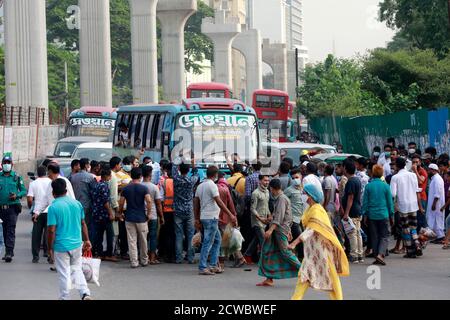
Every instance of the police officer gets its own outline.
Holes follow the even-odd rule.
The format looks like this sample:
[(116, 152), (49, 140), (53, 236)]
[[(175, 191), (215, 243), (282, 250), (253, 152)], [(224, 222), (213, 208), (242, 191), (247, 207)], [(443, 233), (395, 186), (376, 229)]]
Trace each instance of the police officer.
[(3, 259), (6, 262), (11, 262), (14, 255), (15, 235), (16, 224), (18, 215), (21, 211), (21, 206), (20, 199), (26, 195), (26, 189), (22, 178), (13, 171), (12, 170), (13, 164), (11, 156), (5, 156), (2, 160), (2, 172), (0, 172), (0, 219), (3, 220), (3, 233), (5, 248), (5, 255)]

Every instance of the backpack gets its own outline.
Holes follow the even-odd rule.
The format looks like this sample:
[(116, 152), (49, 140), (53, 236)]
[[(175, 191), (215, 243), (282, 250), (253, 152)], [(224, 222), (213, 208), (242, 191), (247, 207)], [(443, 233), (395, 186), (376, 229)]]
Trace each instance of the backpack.
[(236, 189), (236, 185), (237, 186), (239, 182), (243, 177), (239, 177), (233, 186), (229, 185), (230, 192), (232, 199), (237, 215), (238, 218), (242, 217), (245, 211), (246, 205), (245, 196), (241, 195)]

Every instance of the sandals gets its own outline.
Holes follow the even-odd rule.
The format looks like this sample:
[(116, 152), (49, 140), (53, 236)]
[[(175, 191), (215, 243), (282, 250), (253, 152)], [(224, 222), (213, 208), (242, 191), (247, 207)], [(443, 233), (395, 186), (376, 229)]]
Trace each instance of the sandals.
[(208, 269), (203, 269), (205, 270), (199, 271), (199, 275), (211, 276), (215, 275), (215, 273)]
[(401, 254), (405, 253), (405, 250), (404, 249), (400, 249), (400, 250), (396, 248), (389, 250), (389, 253), (396, 254)]
[(240, 268), (247, 264), (245, 260), (245, 259), (242, 260), (234, 262), (236, 263), (232, 266), (230, 267), (232, 268)]
[(375, 261), (372, 263), (375, 265), (381, 265), (385, 266), (386, 264), (386, 262), (378, 257), (375, 257)]
[(149, 264), (152, 265), (158, 265), (162, 263), (158, 260), (152, 260), (154, 261), (150, 261)]
[(442, 248), (443, 250), (447, 250), (450, 249), (450, 244), (444, 244)]

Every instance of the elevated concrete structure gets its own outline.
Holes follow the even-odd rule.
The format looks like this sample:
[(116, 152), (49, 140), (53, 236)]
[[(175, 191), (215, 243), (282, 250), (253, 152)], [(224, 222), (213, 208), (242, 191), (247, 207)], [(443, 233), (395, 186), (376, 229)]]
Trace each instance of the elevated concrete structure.
[(81, 106), (112, 106), (112, 87), (111, 64), (110, 27), (110, 21), (109, 0), (79, 0), (80, 13), (81, 17), (80, 36), (80, 74)]
[(271, 66), (274, 74), (274, 89), (281, 90), (286, 92), (288, 91), (287, 58), (287, 51), (286, 44), (282, 43), (277, 43), (271, 44), (269, 39), (264, 39), (263, 42), (262, 54), (262, 58), (264, 62)]
[(214, 43), (214, 81), (227, 84), (227, 85), (232, 86), (232, 48), (231, 44), (233, 40), (241, 31), (241, 26), (237, 17), (227, 17), (227, 10), (219, 9), (215, 11), (215, 17), (210, 19), (210, 17), (203, 19), (201, 29), (203, 34), (207, 35)]
[(184, 59), (185, 55), (184, 48), (184, 27), (189, 17), (197, 11), (197, 0), (159, 0), (157, 6), (157, 16), (161, 24), (162, 58), (162, 82), (165, 98), (170, 101), (181, 101), (186, 95), (185, 72), (185, 64)]
[(247, 105), (251, 105), (252, 101), (252, 95), (254, 91), (263, 88), (262, 73), (262, 45), (259, 31), (255, 29), (250, 29), (242, 32), (233, 40), (232, 47), (240, 52), (244, 55), (246, 62), (246, 72), (247, 76), (246, 87), (246, 101)]
[(133, 99), (134, 103), (158, 103), (158, 81), (157, 58), (157, 43), (156, 20), (156, 8), (158, 0), (130, 0), (131, 22), (132, 63), (133, 93)]
[(46, 25), (46, 9), (45, 0), (9, 0), (4, 2), (4, 26), (5, 48), (5, 78), (6, 106), (31, 107), (40, 107), (48, 109), (48, 91), (47, 58)]
[[(296, 99), (296, 75), (297, 77), (295, 65), (296, 67), (296, 59), (295, 50), (288, 50), (287, 53), (287, 63), (289, 67), (287, 70), (288, 84), (288, 93), (291, 101), (295, 101)], [(299, 71), (300, 73), (300, 65), (298, 65)]]

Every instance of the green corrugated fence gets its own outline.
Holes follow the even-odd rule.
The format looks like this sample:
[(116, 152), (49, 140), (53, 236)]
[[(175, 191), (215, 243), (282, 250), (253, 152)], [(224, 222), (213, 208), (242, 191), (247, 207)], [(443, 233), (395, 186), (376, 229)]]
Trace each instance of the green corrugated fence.
[(380, 116), (349, 117), (321, 118), (310, 120), (310, 127), (314, 134), (317, 135), (322, 143), (331, 144), (335, 142), (343, 144), (344, 152), (360, 154), (365, 156), (369, 156), (374, 146), (378, 146), (383, 147), (388, 137), (394, 137), (397, 144), (407, 144), (412, 141), (416, 142), (419, 147), (422, 151), (429, 146), (434, 146), (438, 151), (438, 153), (450, 153), (450, 108), (446, 107), (435, 111), (423, 110), (419, 110), (402, 112)]

